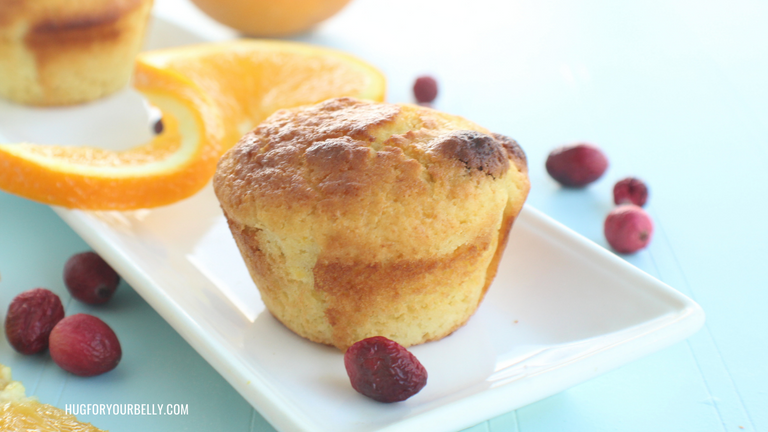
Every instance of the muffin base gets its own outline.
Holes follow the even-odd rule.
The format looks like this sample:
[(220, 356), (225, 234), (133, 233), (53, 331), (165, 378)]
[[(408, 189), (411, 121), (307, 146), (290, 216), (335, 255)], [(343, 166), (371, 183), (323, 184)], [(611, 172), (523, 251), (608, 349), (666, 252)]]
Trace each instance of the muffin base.
[(297, 278), (280, 253), (274, 239), (262, 230), (245, 226), (227, 217), (228, 224), (252, 278), (260, 291), (262, 300), (272, 315), (296, 334), (312, 341), (336, 347), (343, 351), (359, 340), (374, 336), (384, 336), (406, 347), (444, 338), (463, 326), (475, 312), (494, 278), (517, 212), (509, 207), (494, 230), (487, 230), (471, 243), (460, 247), (449, 255), (414, 261), (402, 260), (385, 263), (360, 260), (352, 262), (327, 260), (320, 254), (309, 278)]

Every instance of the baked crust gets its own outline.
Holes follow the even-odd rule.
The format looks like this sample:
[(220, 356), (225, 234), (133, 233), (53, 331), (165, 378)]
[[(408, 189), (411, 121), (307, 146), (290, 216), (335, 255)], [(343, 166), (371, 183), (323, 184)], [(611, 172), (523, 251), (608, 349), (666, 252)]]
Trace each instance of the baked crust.
[(279, 111), (246, 136), (221, 159), (213, 185), (243, 257), (268, 309), (285, 325), (310, 340), (335, 346), (343, 350), (358, 340), (375, 335), (387, 336), (406, 346), (442, 338), (464, 324), (475, 311), (494, 276), (512, 224), (521, 209), (529, 189), (525, 155), (514, 140), (498, 135), (462, 118), (423, 107), (365, 102), (342, 97), (309, 107)]
[(78, 1), (56, 0), (0, 0), (0, 96), (20, 103), (45, 106), (75, 104), (99, 98), (120, 89), (128, 83), (133, 67), (135, 57), (141, 46), (153, 0), (82, 0)]

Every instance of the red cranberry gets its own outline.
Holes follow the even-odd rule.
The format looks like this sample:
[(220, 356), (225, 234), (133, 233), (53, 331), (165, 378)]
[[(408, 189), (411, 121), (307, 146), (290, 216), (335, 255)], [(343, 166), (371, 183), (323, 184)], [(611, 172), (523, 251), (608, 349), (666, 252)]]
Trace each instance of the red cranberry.
[(417, 393), (427, 384), (427, 374), (426, 370), (416, 357), (398, 343), (381, 336), (376, 336), (359, 341), (352, 345), (346, 352), (344, 356), (345, 367), (352, 386), (355, 390), (364, 395), (380, 402), (396, 402), (405, 400)]
[(593, 145), (584, 143), (579, 143), (573, 145), (563, 146), (552, 151), (549, 155), (546, 162), (546, 168), (549, 174), (557, 181), (564, 186), (573, 187), (583, 187), (593, 182), (602, 176), (608, 167), (608, 160), (602, 151), (597, 147)]
[(73, 297), (85, 303), (92, 304), (98, 304), (106, 302), (112, 297), (118, 286), (120, 277), (100, 256), (93, 252), (85, 252), (72, 256), (66, 263), (64, 269), (64, 281), (67, 288)]
[(8, 341), (15, 350), (23, 354), (35, 354), (48, 348), (49, 342), (49, 335), (54, 327), (65, 315), (61, 300), (55, 293), (43, 288), (36, 288), (17, 295), (12, 301), (9, 307), (5, 322), (5, 330)]
[(632, 204), (622, 204), (612, 210), (608, 215), (605, 221), (604, 228), (605, 237), (613, 249), (620, 253), (633, 253), (647, 246), (651, 239), (653, 232), (653, 224), (650, 216), (639, 206)]
[(76, 375), (83, 376), (93, 376), (107, 372), (115, 368), (121, 359), (122, 353), (120, 344), (113, 330), (106, 323), (94, 316), (80, 313), (62, 319), (53, 329), (50, 335), (50, 353), (54, 362), (63, 369)]
[(645, 205), (648, 195), (648, 189), (645, 183), (639, 179), (630, 177), (619, 181), (615, 185), (613, 190), (614, 200), (615, 204), (631, 203), (641, 207)]
[(437, 82), (432, 76), (421, 76), (416, 79), (413, 88), (413, 90), (416, 101), (421, 104), (427, 104), (432, 102), (436, 99), (438, 92), (438, 87)]
[(154, 123), (153, 126), (153, 130), (156, 135), (157, 135), (161, 134), (164, 130), (164, 124), (162, 118), (158, 118)]

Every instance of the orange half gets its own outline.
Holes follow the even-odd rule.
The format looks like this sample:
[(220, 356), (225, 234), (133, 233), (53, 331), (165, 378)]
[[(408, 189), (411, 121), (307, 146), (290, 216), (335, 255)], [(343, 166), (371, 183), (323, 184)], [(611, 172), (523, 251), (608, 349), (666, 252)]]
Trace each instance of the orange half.
[(46, 204), (93, 210), (125, 210), (161, 206), (189, 197), (204, 187), (214, 174), (219, 157), (243, 135), (276, 110), (320, 102), (332, 97), (348, 96), (383, 101), (386, 81), (378, 70), (350, 55), (329, 49), (291, 42), (245, 40), (191, 46), (144, 53), (138, 56), (133, 85), (163, 112), (164, 132), (151, 141), (130, 150), (119, 152), (87, 147), (71, 147), (29, 144), (0, 144), (0, 189)]

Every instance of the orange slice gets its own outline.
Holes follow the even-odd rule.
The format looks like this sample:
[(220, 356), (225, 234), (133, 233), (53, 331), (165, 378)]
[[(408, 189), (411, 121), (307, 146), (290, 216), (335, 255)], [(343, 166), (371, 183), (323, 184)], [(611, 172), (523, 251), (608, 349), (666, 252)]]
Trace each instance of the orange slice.
[(214, 100), (217, 106), (221, 110), (226, 131), (225, 150), (235, 144), (241, 136), (250, 131), (263, 120), (279, 109), (317, 103), (335, 97), (347, 96), (378, 101), (383, 101), (385, 94), (385, 79), (379, 71), (354, 56), (330, 49), (290, 42), (266, 40), (241, 40), (221, 43), (197, 45), (143, 53), (139, 58), (139, 70), (145, 65), (177, 73), (192, 81)]
[(220, 116), (210, 99), (197, 87), (184, 82), (174, 75), (162, 70), (146, 69), (136, 87), (164, 113), (165, 131), (148, 143), (126, 151), (118, 152), (94, 148), (28, 144), (0, 144), (0, 189), (43, 203), (82, 209), (115, 209), (119, 210), (152, 207), (171, 203), (191, 195), (203, 187), (215, 170), (215, 165), (220, 155), (223, 132)]
[(118, 152), (88, 147), (70, 147), (28, 144), (0, 144), (0, 189), (47, 204), (91, 210), (125, 210), (166, 205), (190, 196), (204, 187), (213, 175), (219, 157), (243, 135), (276, 110), (314, 103), (333, 97), (348, 96), (383, 101), (386, 81), (380, 72), (355, 57), (333, 50), (296, 43), (272, 41), (245, 40), (200, 45), (143, 53), (138, 57), (133, 85), (163, 112), (164, 132), (153, 140), (130, 150)]
[(12, 381), (10, 368), (0, 364), (0, 430), (6, 432), (25, 432), (29, 431), (50, 432), (104, 432), (88, 423), (80, 422), (72, 415), (63, 410), (50, 405), (40, 403), (34, 398), (26, 397), (23, 385), (17, 381)]

